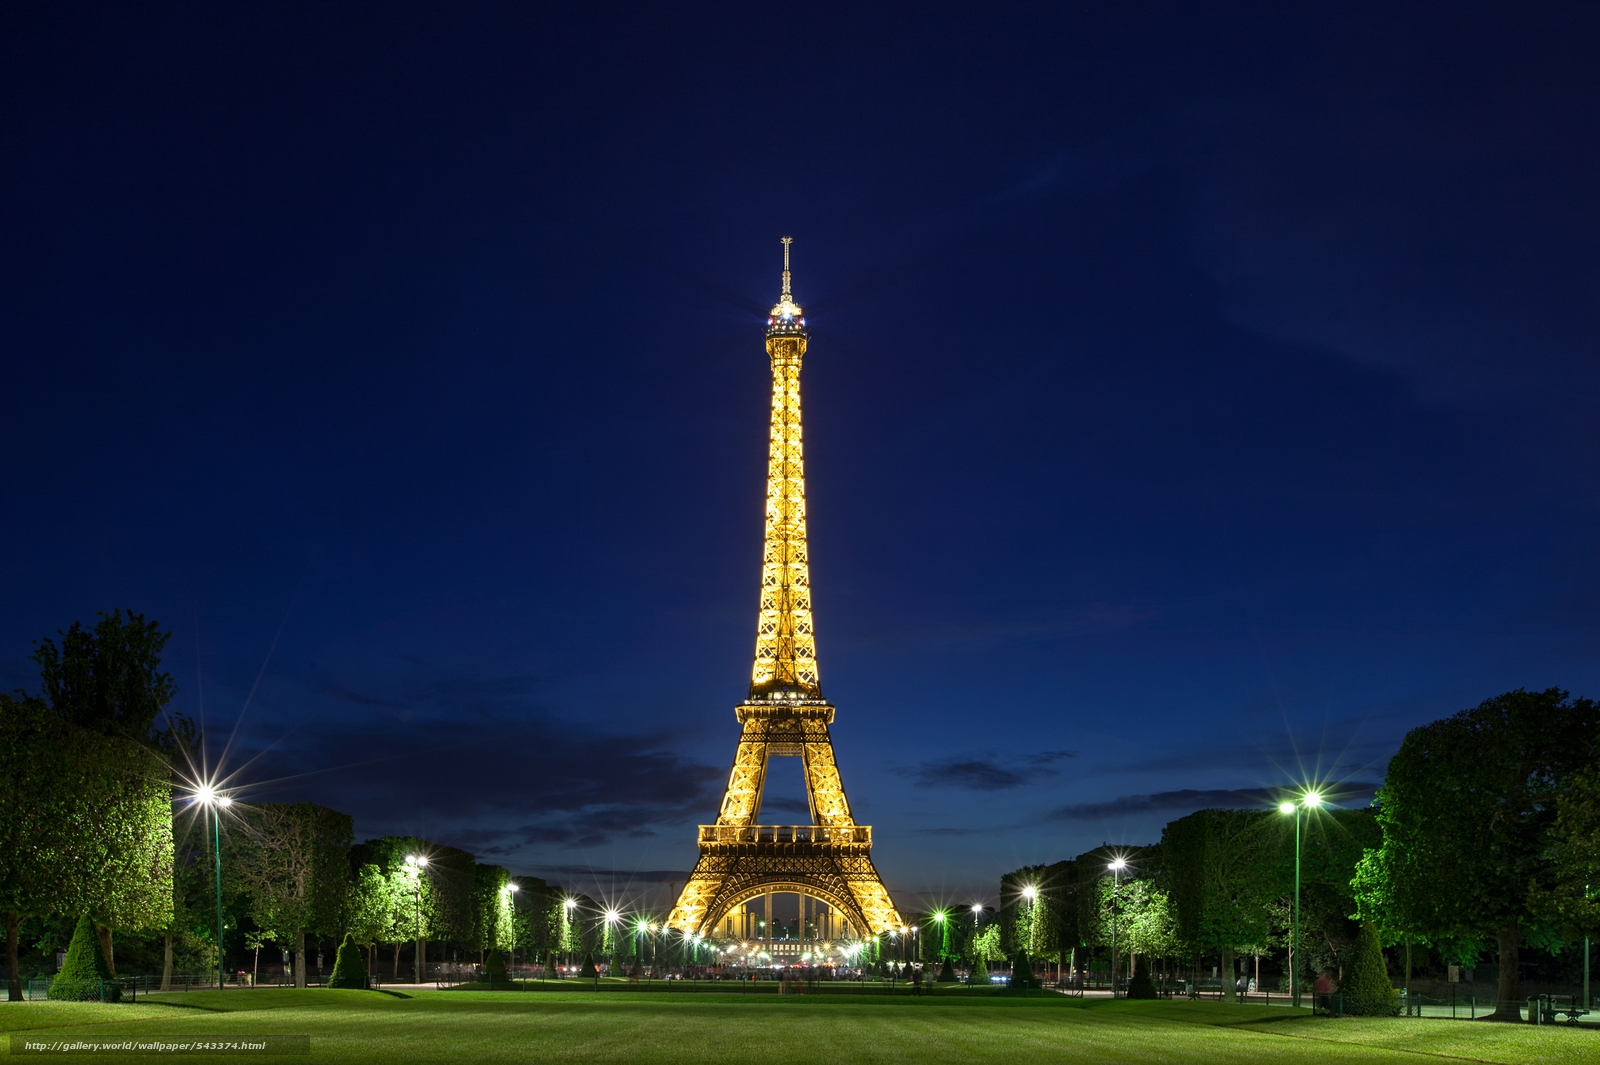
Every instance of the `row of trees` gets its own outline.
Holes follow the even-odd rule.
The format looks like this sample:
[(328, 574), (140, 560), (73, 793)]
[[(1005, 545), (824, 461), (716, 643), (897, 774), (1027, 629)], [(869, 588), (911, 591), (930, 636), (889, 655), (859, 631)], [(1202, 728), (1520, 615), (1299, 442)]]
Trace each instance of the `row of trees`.
[[(1298, 970), (1303, 977), (1324, 970), (1344, 975), (1366, 928), (1384, 944), (1430, 945), (1443, 956), (1469, 964), (1492, 942), (1499, 955), (1499, 1016), (1512, 1020), (1520, 1000), (1518, 946), (1555, 949), (1600, 931), (1600, 765), (1600, 713), (1593, 702), (1555, 690), (1511, 692), (1407, 734), (1372, 807), (1363, 810), (1307, 809), (1300, 849), (1302, 914)], [(1229, 975), (1238, 956), (1282, 954), (1289, 945), (1296, 851), (1294, 818), (1273, 810), (1211, 809), (1170, 822), (1156, 846), (1096, 849), (1068, 861), (1016, 870), (1002, 878), (1001, 947), (1044, 957), (1110, 945), (1112, 861), (1125, 861), (1116, 910), (1117, 947), (1132, 957), (1216, 957)], [(1224, 979), (1224, 995), (1233, 997), (1233, 979)]]
[[(147, 937), (160, 943), (164, 984), (176, 968), (216, 972), (220, 951), (277, 944), (293, 955), (296, 983), (306, 982), (307, 937), (337, 939), (349, 933), (373, 955), (378, 944), (393, 944), (398, 976), (400, 943), (446, 941), (454, 952), (573, 950), (598, 943), (592, 904), (569, 906), (564, 894), (535, 878), (514, 878), (501, 866), (477, 863), (471, 854), (420, 839), (390, 837), (355, 845), (350, 816), (310, 803), (234, 804), (223, 810), (189, 800), (202, 741), (194, 722), (166, 711), (177, 687), (159, 665), (169, 634), (140, 615), (114, 612), (36, 643), (33, 657), (40, 670), (40, 694), (0, 695), (0, 914), (4, 914), (9, 998), (21, 998), (21, 938), (26, 927), (36, 947), (53, 952), (85, 917), (95, 932), (106, 971), (117, 974), (113, 935), (135, 948)], [(224, 926), (218, 941), (218, 894)]]

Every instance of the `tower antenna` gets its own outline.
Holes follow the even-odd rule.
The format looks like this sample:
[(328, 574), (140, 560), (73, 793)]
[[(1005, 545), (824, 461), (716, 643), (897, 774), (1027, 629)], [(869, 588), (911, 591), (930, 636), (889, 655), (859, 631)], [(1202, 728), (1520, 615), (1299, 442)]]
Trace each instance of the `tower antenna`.
[(781, 301), (791, 301), (790, 247), (793, 237), (785, 236), (781, 238), (784, 254), (784, 265), (782, 275), (782, 284)]

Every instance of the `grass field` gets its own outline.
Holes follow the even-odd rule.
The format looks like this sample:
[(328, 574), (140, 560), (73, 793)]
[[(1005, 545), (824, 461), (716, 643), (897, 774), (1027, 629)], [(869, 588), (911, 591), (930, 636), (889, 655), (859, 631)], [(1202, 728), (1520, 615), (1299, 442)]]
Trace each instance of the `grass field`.
[(311, 1054), (272, 1060), (332, 1062), (587, 1062), (704, 1063), (757, 1061), (785, 1065), (975, 1062), (1216, 1062), (1228, 1065), (1329, 1065), (1454, 1059), (1521, 1065), (1600, 1063), (1600, 1030), (1424, 1020), (1325, 1019), (1293, 1014), (1288, 1009), (1189, 1001), (1113, 1002), (1105, 1000), (908, 997), (542, 993), (439, 991), (398, 997), (376, 992), (264, 989), (149, 997), (134, 1006), (37, 1002), (0, 1004), (0, 1031), (41, 1041), (141, 1039), (233, 1041), (267, 1036), (310, 1035)]

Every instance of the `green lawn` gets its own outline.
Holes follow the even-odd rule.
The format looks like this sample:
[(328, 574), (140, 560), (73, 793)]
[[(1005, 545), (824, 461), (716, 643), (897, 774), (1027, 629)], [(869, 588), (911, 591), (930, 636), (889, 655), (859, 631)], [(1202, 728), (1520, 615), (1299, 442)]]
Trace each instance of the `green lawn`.
[(1232, 1007), (1210, 1002), (1116, 1002), (1059, 998), (868, 997), (699, 994), (423, 992), (407, 999), (375, 992), (265, 989), (155, 996), (134, 1006), (36, 1002), (0, 1004), (0, 1030), (46, 1040), (138, 1038), (236, 1040), (273, 1035), (310, 1035), (312, 1055), (272, 1060), (401, 1063), (410, 1061), (717, 1063), (844, 1063), (1039, 1062), (1207, 1062), (1272, 1065), (1409, 1062), (1443, 1058), (1523, 1065), (1600, 1063), (1600, 1031), (1433, 1020), (1317, 1019), (1277, 1007)]

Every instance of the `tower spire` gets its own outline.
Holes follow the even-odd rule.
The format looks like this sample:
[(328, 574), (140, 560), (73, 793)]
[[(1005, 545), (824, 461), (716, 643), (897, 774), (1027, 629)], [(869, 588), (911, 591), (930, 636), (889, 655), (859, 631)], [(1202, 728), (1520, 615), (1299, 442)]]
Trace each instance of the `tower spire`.
[(790, 255), (790, 247), (793, 241), (793, 237), (785, 236), (780, 239), (783, 245), (784, 264), (782, 274), (782, 287), (780, 303), (792, 303), (791, 288)]

